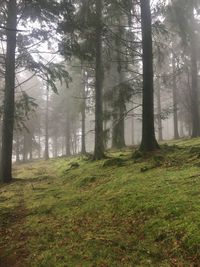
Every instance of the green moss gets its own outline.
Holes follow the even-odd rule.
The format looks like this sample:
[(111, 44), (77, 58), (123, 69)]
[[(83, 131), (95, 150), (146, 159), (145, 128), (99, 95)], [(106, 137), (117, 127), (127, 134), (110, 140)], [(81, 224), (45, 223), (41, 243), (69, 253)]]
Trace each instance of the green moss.
[[(162, 146), (161, 151), (147, 157), (140, 157), (135, 160), (131, 158), (132, 151), (128, 150), (120, 151), (109, 151), (108, 155), (113, 158), (97, 162), (87, 161), (83, 157), (62, 158), (46, 162), (42, 161), (24, 165), (16, 166), (14, 171), (16, 179), (14, 183), (0, 188), (0, 224), (3, 229), (0, 240), (0, 246), (4, 255), (22, 255), (26, 262), (25, 266), (61, 267), (66, 266), (168, 266), (198, 266), (198, 259), (200, 255), (200, 226), (199, 222), (200, 214), (200, 183), (198, 149), (191, 151), (190, 147), (200, 147), (200, 139), (188, 140), (170, 141), (170, 144)], [(74, 162), (78, 163), (77, 168), (69, 168)], [(148, 171), (142, 173), (140, 169), (148, 167)], [(118, 169), (118, 161), (123, 162)], [(26, 248), (25, 252), (21, 253), (21, 248)], [(15, 244), (11, 248), (9, 244)]]

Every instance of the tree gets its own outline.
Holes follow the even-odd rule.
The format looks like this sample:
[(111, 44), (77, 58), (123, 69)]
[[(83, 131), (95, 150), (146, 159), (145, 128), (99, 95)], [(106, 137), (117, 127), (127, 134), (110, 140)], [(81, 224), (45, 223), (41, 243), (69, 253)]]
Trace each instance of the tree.
[(44, 120), (45, 128), (45, 144), (44, 159), (47, 160), (49, 159), (49, 89), (47, 85), (46, 92), (46, 101), (45, 116), (45, 122)]
[(186, 1), (188, 0), (172, 0), (168, 10), (169, 20), (173, 26), (177, 29), (182, 41), (183, 47), (187, 56), (190, 58), (189, 67), (190, 65), (190, 75), (189, 80), (190, 78), (189, 86), (191, 90), (190, 96), (191, 104), (191, 108), (190, 106), (191, 111), (192, 133), (192, 137), (200, 136), (200, 119), (198, 97), (199, 99), (198, 70), (198, 59), (197, 55), (198, 55), (197, 45), (199, 33), (197, 20), (194, 12), (198, 10), (200, 4), (198, 0)]
[(96, 37), (95, 47), (96, 51), (95, 60), (95, 143), (94, 154), (93, 158), (96, 160), (100, 160), (100, 159), (104, 158), (104, 153), (103, 132), (103, 111), (102, 104), (103, 100), (102, 96), (103, 84), (103, 76), (102, 55), (102, 32), (103, 28), (102, 19), (102, 0), (96, 0), (95, 2), (96, 8), (95, 39)]
[(17, 24), (17, 5), (16, 0), (9, 0), (7, 4), (7, 28), (6, 32), (7, 40), (6, 59), (5, 76), (5, 86), (4, 107), (3, 118), (2, 141), (1, 161), (0, 172), (0, 180), (5, 183), (11, 182), (12, 178), (12, 151), (13, 143), (12, 145), (13, 139), (14, 120), (15, 100), (15, 56), (16, 44), (17, 28), (16, 30)]
[[(25, 25), (28, 20), (34, 21), (37, 19), (39, 23), (48, 22), (48, 28), (51, 24), (50, 22), (55, 23), (55, 19), (57, 19), (59, 13), (59, 9), (55, 8), (60, 4), (56, 1), (41, 1), (25, 1), (21, 0), (19, 1), (13, 0), (15, 1), (8, 0), (10, 1), (5, 1), (5, 7), (3, 3), (1, 13), (6, 21), (6, 26), (1, 26), (1, 30), (6, 33), (6, 47), (5, 74), (5, 93), (3, 111), (2, 147), (1, 153), (1, 157), (0, 180), (4, 182), (10, 182), (12, 179), (12, 158), (13, 136), (14, 125), (15, 105), (15, 90), (17, 86), (19, 87), (23, 84), (15, 84), (17, 69), (26, 68), (33, 72), (33, 75), (28, 80), (37, 75), (50, 84), (54, 91), (56, 90), (55, 84), (55, 80), (60, 79), (64, 74), (62, 67), (52, 63), (51, 60), (47, 63), (43, 63), (40, 56), (38, 62), (36, 62), (31, 54), (33, 47), (35, 47), (39, 39), (39, 43), (49, 41), (50, 30), (47, 34), (47, 29), (34, 29), (31, 34), (27, 35), (24, 30), (17, 29), (18, 25)], [(16, 45), (18, 49), (19, 56), (16, 56)], [(5, 38), (5, 33), (1, 35)]]
[(173, 89), (172, 87), (173, 95), (173, 110), (174, 108), (173, 116), (174, 132), (174, 138), (177, 139), (179, 138), (178, 123), (178, 112), (177, 95), (177, 86), (176, 77), (176, 73), (175, 68), (176, 68), (175, 64), (176, 66), (175, 56), (173, 52), (172, 53), (172, 66), (173, 74), (172, 72), (173, 78)]
[(143, 66), (143, 113), (142, 120), (143, 118), (142, 125), (142, 140), (140, 150), (147, 152), (148, 151), (152, 151), (158, 149), (159, 147), (155, 137), (154, 120), (154, 105), (153, 90), (154, 92), (153, 83), (153, 61), (152, 42), (151, 13), (150, 4), (150, 0), (140, 0), (141, 8), (141, 15), (142, 37), (142, 44), (143, 54), (142, 58)]

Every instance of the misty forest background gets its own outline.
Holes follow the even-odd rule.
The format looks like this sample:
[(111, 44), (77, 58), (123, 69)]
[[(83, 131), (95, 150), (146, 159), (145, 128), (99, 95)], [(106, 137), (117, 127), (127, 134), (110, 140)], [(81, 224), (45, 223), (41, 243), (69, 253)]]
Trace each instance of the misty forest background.
[(199, 107), (200, 89), (200, 0), (33, 0), (0, 0), (0, 226), (0, 267), (113, 267), (143, 267), (200, 266), (200, 171), (200, 111)]
[(200, 128), (198, 90), (198, 82), (199, 54), (198, 50), (199, 32), (199, 1), (193, 1), (140, 1), (91, 1), (1, 1), (0, 9), (1, 15), (1, 61), (1, 141), (2, 145), (1, 162), (1, 180), (10, 181), (12, 177), (11, 172), (11, 161), (25, 161), (43, 157), (47, 159), (53, 157), (90, 152), (94, 151), (94, 159), (103, 159), (105, 149), (112, 148), (120, 149), (128, 145), (139, 145), (142, 139), (141, 150), (150, 151), (158, 148), (155, 134), (158, 140), (177, 138), (189, 136), (196, 137), (200, 135)]

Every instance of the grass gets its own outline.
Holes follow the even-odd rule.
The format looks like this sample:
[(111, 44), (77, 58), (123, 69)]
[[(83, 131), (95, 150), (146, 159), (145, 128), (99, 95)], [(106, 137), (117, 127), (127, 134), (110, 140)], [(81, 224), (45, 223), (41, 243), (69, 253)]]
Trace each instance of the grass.
[[(132, 150), (109, 152), (109, 156), (117, 160), (106, 160), (93, 162), (81, 157), (71, 158), (54, 159), (47, 162), (43, 161), (21, 165), (14, 167), (15, 181), (9, 185), (0, 187), (0, 267), (78, 267), (135, 266), (140, 267), (160, 266), (164, 267), (173, 266), (199, 266), (200, 248), (200, 139), (172, 141), (169, 145), (162, 145), (162, 150), (151, 156), (139, 157), (132, 159)], [(79, 163), (79, 167), (75, 168), (70, 167), (73, 162)]]

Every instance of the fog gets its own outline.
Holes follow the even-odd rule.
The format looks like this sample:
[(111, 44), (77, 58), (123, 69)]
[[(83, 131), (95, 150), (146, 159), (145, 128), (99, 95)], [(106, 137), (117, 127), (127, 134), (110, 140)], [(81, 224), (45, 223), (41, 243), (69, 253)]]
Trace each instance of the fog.
[[(23, 16), (18, 9), (17, 39), (15, 55), (16, 60), (15, 79), (15, 120), (12, 159), (17, 162), (45, 158), (59, 157), (80, 154), (93, 153), (95, 144), (96, 98), (96, 70), (98, 66), (95, 49), (95, 26), (88, 16), (95, 13), (91, 5), (80, 3), (71, 6), (71, 13), (67, 13), (67, 9), (61, 10), (59, 16), (48, 10), (52, 17), (45, 15), (41, 17), (37, 14), (29, 16), (29, 12)], [(156, 139), (161, 142), (172, 139), (199, 135), (199, 122), (195, 108), (198, 104), (199, 94), (199, 51), (198, 47), (199, 39), (199, 19), (195, 14), (198, 10), (197, 6), (193, 7), (192, 14), (187, 9), (187, 3), (183, 10), (185, 14), (180, 14), (181, 7), (179, 1), (172, 1), (169, 6), (168, 1), (151, 1), (153, 48), (154, 84), (154, 122)], [(142, 101), (143, 75), (141, 20), (140, 6), (136, 3), (130, 7), (116, 2), (103, 7), (100, 20), (104, 23), (101, 39), (101, 78), (98, 82), (102, 83), (102, 104), (103, 142), (105, 150), (139, 146), (142, 138)], [(1, 104), (3, 107), (6, 46), (5, 22), (2, 15), (1, 42)], [(6, 6), (1, 4), (1, 14), (5, 14)], [(23, 1), (17, 1), (19, 7)], [(71, 15), (71, 21), (65, 18)], [(3, 122), (3, 116), (1, 116), (1, 127)]]

